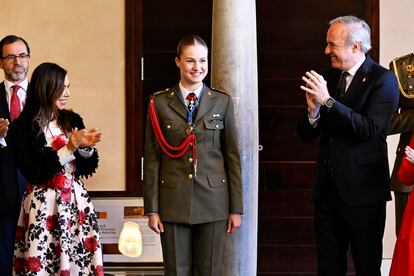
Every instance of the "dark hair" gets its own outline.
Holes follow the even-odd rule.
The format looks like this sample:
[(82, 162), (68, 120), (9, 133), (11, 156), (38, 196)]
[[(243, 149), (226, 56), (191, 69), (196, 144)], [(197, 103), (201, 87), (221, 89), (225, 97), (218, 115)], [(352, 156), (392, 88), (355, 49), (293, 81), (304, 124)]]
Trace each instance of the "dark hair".
[(21, 41), (25, 44), (27, 51), (28, 54), (30, 54), (30, 48), (27, 42), (21, 37), (19, 37), (15, 35), (9, 35), (5, 37), (0, 41), (0, 57), (3, 57), (3, 49), (4, 45), (12, 44), (13, 43), (17, 41)]
[(199, 44), (203, 46), (207, 49), (208, 49), (208, 47), (204, 40), (200, 37), (196, 35), (187, 35), (180, 40), (177, 47), (177, 54), (176, 52), (177, 58), (181, 58), (180, 57), (184, 48), (188, 46)]
[(67, 71), (58, 65), (53, 63), (46, 63), (41, 64), (34, 69), (28, 88), (26, 103), (22, 113), (32, 118), (32, 123), (40, 125), (40, 133), (52, 121), (56, 119), (59, 126), (66, 135), (70, 130), (69, 122), (63, 115), (64, 112), (60, 112), (56, 105), (56, 102), (63, 93), (65, 86), (64, 82)]

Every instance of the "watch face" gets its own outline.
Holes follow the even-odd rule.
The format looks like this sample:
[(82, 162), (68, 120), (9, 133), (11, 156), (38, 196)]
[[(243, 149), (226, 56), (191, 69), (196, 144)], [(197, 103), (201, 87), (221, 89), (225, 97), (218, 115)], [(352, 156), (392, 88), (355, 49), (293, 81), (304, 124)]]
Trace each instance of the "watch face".
[(336, 101), (332, 98), (328, 98), (330, 99), (327, 99), (325, 105), (326, 103), (326, 106), (330, 108), (331, 107), (332, 107), (335, 102)]

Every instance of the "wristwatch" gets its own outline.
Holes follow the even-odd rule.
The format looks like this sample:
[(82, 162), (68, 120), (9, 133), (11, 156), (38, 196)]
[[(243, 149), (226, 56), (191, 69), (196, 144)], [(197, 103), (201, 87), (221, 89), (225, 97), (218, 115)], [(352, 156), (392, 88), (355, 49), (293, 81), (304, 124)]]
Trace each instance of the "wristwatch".
[(328, 109), (332, 108), (335, 103), (335, 100), (331, 97), (330, 96), (327, 100), (326, 99), (324, 104)]

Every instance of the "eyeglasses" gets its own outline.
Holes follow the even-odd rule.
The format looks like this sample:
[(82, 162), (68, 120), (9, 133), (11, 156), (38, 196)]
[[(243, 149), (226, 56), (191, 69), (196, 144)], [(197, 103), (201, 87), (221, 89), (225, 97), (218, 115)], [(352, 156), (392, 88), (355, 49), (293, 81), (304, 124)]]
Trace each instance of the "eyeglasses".
[(22, 61), (25, 61), (30, 58), (30, 54), (20, 54), (18, 55), (8, 55), (4, 57), (1, 58), (4, 60), (6, 60), (6, 62), (12, 62), (16, 60), (17, 60), (17, 58)]

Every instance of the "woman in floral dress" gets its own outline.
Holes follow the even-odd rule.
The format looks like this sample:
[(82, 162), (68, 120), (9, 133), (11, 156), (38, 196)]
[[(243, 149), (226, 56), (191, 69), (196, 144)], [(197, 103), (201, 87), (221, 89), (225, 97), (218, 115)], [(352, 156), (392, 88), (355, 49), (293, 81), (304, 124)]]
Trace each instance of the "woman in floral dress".
[(100, 141), (101, 135), (96, 129), (86, 130), (81, 117), (72, 111), (64, 109), (70, 95), (68, 73), (58, 65), (51, 63), (43, 63), (34, 70), (28, 90), (26, 104), (19, 118), (14, 121), (8, 133), (8, 143), (14, 148), (20, 170), (28, 181), (21, 208), (16, 235), (13, 270), (15, 275), (103, 275), (102, 251), (99, 241), (99, 227), (92, 203), (84, 186), (78, 177), (87, 177), (93, 174), (98, 164), (98, 152), (93, 146)]

